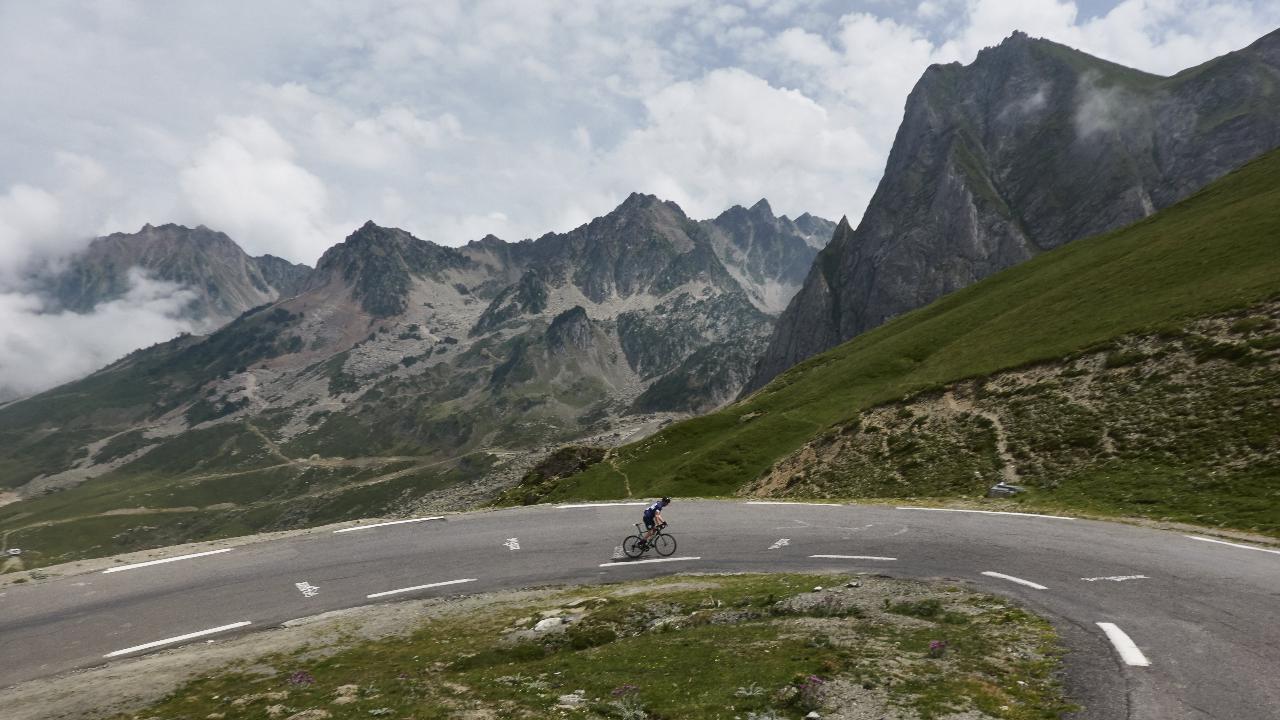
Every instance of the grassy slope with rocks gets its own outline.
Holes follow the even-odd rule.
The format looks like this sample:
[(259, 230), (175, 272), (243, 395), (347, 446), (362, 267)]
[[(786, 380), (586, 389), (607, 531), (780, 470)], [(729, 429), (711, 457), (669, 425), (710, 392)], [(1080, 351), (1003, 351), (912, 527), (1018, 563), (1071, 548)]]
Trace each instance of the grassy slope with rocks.
[(1103, 514), (1125, 513), (1280, 535), (1280, 377), (1280, 302), (1270, 301), (1243, 310), (1197, 320), (1174, 332), (1125, 336), (1093, 352), (964, 381), (875, 407), (811, 440), (745, 489), (744, 494), (795, 497), (937, 497), (979, 495), (996, 480), (1025, 484), (1031, 492), (1017, 497), (1019, 505), (1041, 508), (1081, 508)]
[(191, 681), (159, 703), (129, 717), (165, 720), (183, 718), (307, 719), (389, 717), (546, 717), (549, 713), (582, 718), (798, 718), (817, 710), (824, 717), (942, 718), (961, 712), (967, 718), (1053, 719), (1068, 709), (1057, 679), (1061, 650), (1049, 624), (1002, 600), (953, 587), (872, 577), (853, 580), (826, 575), (697, 575), (562, 592), (540, 603), (506, 602), (431, 619), (407, 637), (356, 642), (341, 650), (303, 651), (245, 660), (241, 665)]
[[(1182, 330), (1188, 320), (1258, 304), (1280, 291), (1280, 152), (1270, 152), (1182, 202), (1122, 230), (1072, 243), (948, 296), (796, 366), (755, 395), (715, 413), (671, 426), (647, 440), (617, 451), (615, 462), (599, 464), (558, 484), (546, 494), (549, 499), (625, 497), (624, 478), (634, 494), (723, 495), (732, 493), (765, 474), (774, 464), (820, 434), (851, 421), (871, 407), (953, 382), (1054, 359), (1101, 346), (1127, 334)], [(1230, 514), (1225, 523), (1249, 528), (1253, 523)]]

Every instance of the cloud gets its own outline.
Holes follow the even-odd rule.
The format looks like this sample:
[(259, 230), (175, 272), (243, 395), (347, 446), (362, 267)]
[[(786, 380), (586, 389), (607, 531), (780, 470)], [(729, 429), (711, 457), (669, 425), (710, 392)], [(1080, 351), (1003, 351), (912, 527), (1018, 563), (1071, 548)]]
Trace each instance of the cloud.
[(121, 298), (100, 304), (90, 313), (47, 312), (45, 304), (37, 295), (0, 291), (0, 367), (0, 401), (39, 392), (90, 373), (138, 348), (170, 339), (180, 333), (198, 330), (191, 321), (180, 317), (183, 310), (197, 295), (175, 284), (148, 278), (141, 270), (134, 268), (129, 273), (130, 290)]
[(295, 150), (266, 120), (256, 116), (220, 118), (218, 130), (179, 175), (180, 187), (193, 215), (198, 221), (227, 233), (252, 255), (270, 253), (286, 257), (309, 256), (341, 235), (344, 226), (335, 224), (330, 217), (329, 198), (326, 186), (319, 178), (295, 162)]
[(22, 184), (11, 187), (0, 199), (0, 281), (15, 283), (37, 258), (42, 257), (47, 249), (47, 244), (57, 240), (61, 226), (60, 204), (52, 194), (43, 189)]
[[(309, 262), (369, 216), (439, 241), (458, 244), (497, 213), (507, 218), (494, 229), (514, 238), (556, 229), (568, 218), (601, 214), (630, 190), (667, 188), (692, 209), (768, 196), (780, 211), (858, 215), (878, 180), (910, 88), (929, 63), (967, 61), (1017, 28), (1154, 72), (1172, 72), (1238, 47), (1280, 23), (1280, 5), (1262, 0), (1114, 0), (1086, 13), (1071, 0), (922, 0), (914, 2), (811, 0), (714, 2), (685, 0), (625, 3), (614, 0), (477, 0), (468, 3), (389, 0), (377, 7), (327, 0), (275, 5), (229, 0), (216, 7), (172, 2), (158, 9), (131, 2), (81, 7), (74, 4), (20, 3), (6, 5), (0, 25), (0, 63), (25, 72), (0, 73), (0, 96), (24, 98), (23, 106), (0, 117), (0, 190), (41, 189), (56, 200), (62, 233), (133, 230), (144, 222), (206, 223), (259, 250)], [(780, 157), (776, 118), (795, 114), (823, 145)], [(687, 96), (687, 88), (720, 92), (731, 104), (752, 94), (778, 106), (733, 105), (764, 117), (743, 120)], [(684, 98), (703, 116), (689, 118), (687, 138), (663, 108)], [(713, 126), (729, 134), (750, 129), (737, 152), (717, 140)], [(772, 93), (715, 75), (721, 72), (754, 76)], [(636, 153), (651, 147), (671, 163), (662, 169)], [(687, 163), (664, 148), (685, 147), (707, 164)], [(75, 192), (67, 176), (79, 174), (94, 189)], [(820, 116), (785, 92), (794, 92), (826, 115)]]
[(632, 133), (603, 160), (606, 167), (617, 169), (612, 186), (647, 191), (675, 201), (696, 217), (713, 216), (734, 203), (750, 203), (764, 196), (783, 207), (839, 210), (829, 203), (846, 192), (845, 177), (850, 160), (871, 155), (873, 151), (856, 129), (837, 121), (821, 106), (797, 90), (776, 87), (744, 70), (716, 70), (695, 81), (672, 84), (646, 101), (647, 124)]

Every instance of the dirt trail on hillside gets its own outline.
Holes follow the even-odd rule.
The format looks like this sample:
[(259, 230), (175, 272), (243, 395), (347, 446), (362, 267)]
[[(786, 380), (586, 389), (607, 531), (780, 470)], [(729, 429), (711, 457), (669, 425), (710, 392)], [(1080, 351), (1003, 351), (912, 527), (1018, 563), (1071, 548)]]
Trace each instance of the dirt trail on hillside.
[(980, 409), (967, 398), (958, 398), (952, 390), (948, 390), (943, 397), (943, 401), (947, 409), (955, 414), (970, 414), (985, 418), (992, 423), (996, 436), (996, 451), (1002, 462), (1001, 475), (1004, 482), (1011, 484), (1019, 484), (1021, 479), (1016, 462), (1009, 450), (1006, 431), (1000, 416), (996, 413)]

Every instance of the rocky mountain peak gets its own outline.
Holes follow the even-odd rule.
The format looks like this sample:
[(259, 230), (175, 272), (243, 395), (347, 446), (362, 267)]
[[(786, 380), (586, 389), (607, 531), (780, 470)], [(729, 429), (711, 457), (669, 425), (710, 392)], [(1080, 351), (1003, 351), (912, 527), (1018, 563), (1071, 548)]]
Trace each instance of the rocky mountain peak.
[(575, 306), (557, 315), (552, 321), (546, 332), (546, 338), (549, 346), (553, 349), (561, 350), (572, 348), (579, 350), (586, 350), (591, 346), (593, 335), (591, 321), (585, 309), (579, 305)]
[(131, 274), (134, 268), (142, 269), (149, 277), (183, 286), (195, 293), (196, 297), (183, 314), (209, 329), (219, 326), (249, 309), (296, 291), (310, 269), (276, 258), (252, 259), (226, 234), (201, 225), (193, 228), (171, 223), (156, 225), (147, 222), (135, 233), (115, 233), (94, 239), (85, 250), (71, 258), (65, 269), (37, 281), (60, 307), (77, 312), (88, 312), (98, 304), (124, 296), (134, 282)]
[(1168, 78), (1128, 68), (1049, 41), (1016, 33), (996, 47), (984, 49), (970, 65), (932, 65), (912, 91), (882, 179), (856, 230), (841, 227), (779, 322), (751, 389), (805, 358), (998, 271), (1079, 238), (1104, 233), (1149, 216), (1280, 143), (1280, 63), (1280, 35)]
[(365, 311), (376, 317), (388, 317), (404, 312), (414, 276), (439, 277), (445, 270), (469, 267), (474, 263), (458, 250), (422, 240), (401, 229), (382, 227), (369, 220), (345, 239), (325, 252), (318, 263), (316, 271), (304, 289), (315, 289), (338, 280), (350, 286)]

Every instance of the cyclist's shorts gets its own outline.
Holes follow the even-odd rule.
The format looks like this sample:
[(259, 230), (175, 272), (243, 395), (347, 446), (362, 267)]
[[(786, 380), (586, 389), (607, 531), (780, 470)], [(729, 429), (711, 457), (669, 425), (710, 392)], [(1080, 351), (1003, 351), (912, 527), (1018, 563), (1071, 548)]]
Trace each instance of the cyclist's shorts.
[(655, 525), (655, 519), (653, 515), (648, 513), (644, 513), (643, 519), (646, 529), (652, 529)]

